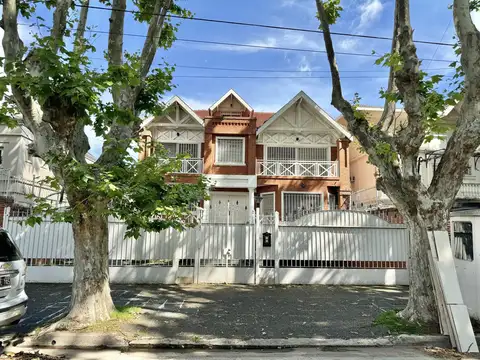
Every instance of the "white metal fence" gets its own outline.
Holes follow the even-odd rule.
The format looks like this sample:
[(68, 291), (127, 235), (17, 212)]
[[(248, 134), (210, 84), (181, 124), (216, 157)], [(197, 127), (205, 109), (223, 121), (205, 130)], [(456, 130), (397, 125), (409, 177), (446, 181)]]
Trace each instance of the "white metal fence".
[[(310, 225), (287, 223), (280, 223), (278, 214), (262, 216), (258, 210), (254, 222), (239, 224), (234, 222), (216, 223), (205, 222), (196, 227), (181, 232), (171, 229), (156, 233), (146, 232), (138, 239), (125, 239), (126, 224), (114, 219), (109, 221), (109, 260), (111, 281), (122, 283), (218, 283), (337, 284), (404, 284), (408, 282), (406, 267), (408, 240), (407, 230), (403, 226), (390, 224), (372, 215), (346, 211), (325, 211), (310, 221)], [(70, 223), (51, 223), (47, 218), (43, 223), (32, 228), (18, 223), (25, 218), (13, 216), (7, 211), (3, 225), (10, 233), (22, 252), (29, 266), (27, 280), (31, 282), (70, 282), (73, 278), (73, 236)]]

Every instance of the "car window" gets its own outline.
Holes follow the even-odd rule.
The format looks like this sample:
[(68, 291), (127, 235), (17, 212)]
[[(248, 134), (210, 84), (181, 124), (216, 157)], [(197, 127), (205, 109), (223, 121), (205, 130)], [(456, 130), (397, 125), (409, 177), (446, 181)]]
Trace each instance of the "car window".
[(19, 250), (16, 246), (12, 241), (6, 232), (2, 231), (0, 231), (0, 261), (14, 261), (21, 260), (23, 259), (21, 254)]

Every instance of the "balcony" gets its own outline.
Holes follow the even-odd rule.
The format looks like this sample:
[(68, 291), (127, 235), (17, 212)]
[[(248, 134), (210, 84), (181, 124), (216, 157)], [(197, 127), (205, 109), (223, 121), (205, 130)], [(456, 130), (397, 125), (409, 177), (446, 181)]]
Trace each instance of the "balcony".
[(456, 197), (457, 199), (474, 200), (480, 200), (480, 183), (463, 183), (460, 188), (459, 192), (458, 192)]
[(179, 161), (181, 161), (181, 165), (180, 169), (175, 173), (180, 174), (202, 174), (203, 170), (203, 159), (198, 159), (191, 158), (187, 159), (183, 159)]
[(257, 163), (257, 175), (266, 176), (292, 176), (315, 177), (334, 178), (339, 176), (339, 172), (338, 163), (334, 161), (299, 161), (277, 160), (270, 160), (266, 161), (260, 159)]

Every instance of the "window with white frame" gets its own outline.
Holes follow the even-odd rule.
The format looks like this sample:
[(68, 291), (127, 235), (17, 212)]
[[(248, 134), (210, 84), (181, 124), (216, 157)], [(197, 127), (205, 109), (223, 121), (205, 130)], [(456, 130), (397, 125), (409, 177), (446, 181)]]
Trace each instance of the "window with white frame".
[(2, 147), (0, 147), (0, 166), (4, 165), (3, 164), (4, 152), (4, 148)]
[(185, 154), (189, 155), (192, 159), (196, 159), (200, 158), (200, 144), (196, 143), (162, 143), (167, 152), (169, 157), (173, 158), (180, 154)]
[(241, 137), (216, 137), (216, 145), (215, 164), (220, 165), (245, 165), (245, 138)]
[(453, 222), (453, 235), (452, 248), (454, 257), (461, 260), (472, 261), (474, 260), (472, 222)]
[(304, 192), (300, 193), (292, 192), (282, 192), (283, 199), (282, 210), (283, 211), (282, 215), (284, 221), (294, 221), (306, 215), (313, 213), (318, 212), (323, 210), (323, 194), (319, 193), (312, 193)]
[(330, 161), (330, 157), (329, 148), (325, 147), (274, 147), (268, 146), (266, 156), (267, 161), (273, 161), (277, 160), (282, 161)]

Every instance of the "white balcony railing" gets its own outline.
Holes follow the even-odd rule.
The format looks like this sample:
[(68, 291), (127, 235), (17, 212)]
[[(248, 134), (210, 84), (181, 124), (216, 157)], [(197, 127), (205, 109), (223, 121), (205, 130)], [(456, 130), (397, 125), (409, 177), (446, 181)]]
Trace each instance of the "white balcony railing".
[(338, 167), (338, 163), (333, 161), (303, 161), (271, 160), (265, 161), (260, 159), (257, 163), (257, 175), (270, 176), (296, 176), (319, 177), (339, 177)]
[(480, 200), (480, 183), (463, 183), (460, 188), (459, 192), (457, 194), (456, 198), (460, 199), (473, 200), (475, 199)]
[(175, 173), (186, 174), (201, 174), (203, 171), (203, 159), (198, 159), (190, 158), (188, 159), (182, 159), (181, 161), (181, 165), (180, 169)]
[(374, 187), (371, 188), (363, 189), (352, 193), (351, 199), (353, 208), (358, 209), (374, 207), (375, 208), (379, 207), (390, 206), (392, 203), (386, 194), (379, 190)]

